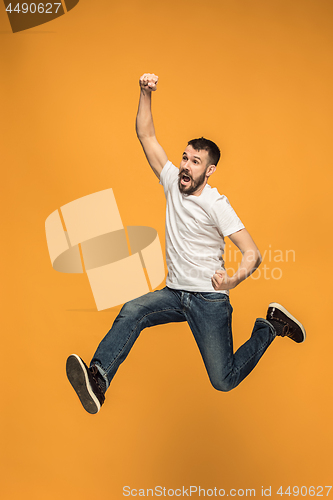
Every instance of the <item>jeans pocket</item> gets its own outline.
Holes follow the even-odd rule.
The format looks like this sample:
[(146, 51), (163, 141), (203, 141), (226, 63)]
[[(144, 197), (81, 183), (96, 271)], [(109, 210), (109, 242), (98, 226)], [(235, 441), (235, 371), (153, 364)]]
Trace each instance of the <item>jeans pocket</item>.
[(198, 292), (196, 295), (205, 301), (212, 302), (220, 302), (229, 301), (229, 297), (228, 295), (224, 293), (212, 292)]

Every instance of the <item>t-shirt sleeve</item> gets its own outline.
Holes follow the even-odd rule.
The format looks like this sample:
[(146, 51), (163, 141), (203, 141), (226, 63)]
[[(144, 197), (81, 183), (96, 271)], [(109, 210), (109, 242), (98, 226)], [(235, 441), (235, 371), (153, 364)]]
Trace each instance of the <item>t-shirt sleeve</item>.
[(164, 167), (163, 168), (160, 175), (160, 184), (163, 186), (165, 194), (167, 193), (171, 186), (175, 181), (175, 179), (177, 179), (179, 171), (177, 167), (175, 166), (168, 160)]
[(211, 208), (211, 214), (216, 226), (221, 233), (223, 237), (228, 236), (244, 228), (245, 227), (239, 218), (230, 204), (229, 200), (224, 196), (220, 196), (214, 203)]

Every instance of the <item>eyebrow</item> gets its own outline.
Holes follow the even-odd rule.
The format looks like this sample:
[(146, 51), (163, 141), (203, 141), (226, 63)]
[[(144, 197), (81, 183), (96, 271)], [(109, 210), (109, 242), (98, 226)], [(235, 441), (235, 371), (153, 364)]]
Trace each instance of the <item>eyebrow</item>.
[[(202, 159), (198, 156), (194, 155), (193, 157), (199, 160), (200, 161), (202, 161)], [(188, 155), (184, 150), (183, 155), (184, 156), (185, 154), (188, 158)]]

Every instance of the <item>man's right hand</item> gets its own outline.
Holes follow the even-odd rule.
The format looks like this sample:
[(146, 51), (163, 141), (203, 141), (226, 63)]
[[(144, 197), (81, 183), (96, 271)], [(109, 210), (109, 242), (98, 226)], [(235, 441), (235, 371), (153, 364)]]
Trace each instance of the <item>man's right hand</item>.
[(141, 76), (139, 81), (141, 89), (147, 91), (156, 91), (157, 87), (158, 80), (158, 76), (154, 74), (146, 73)]
[(141, 90), (139, 104), (136, 121), (136, 132), (144, 151), (148, 161), (152, 169), (159, 179), (163, 168), (168, 160), (166, 153), (158, 142), (156, 138), (152, 115), (151, 108), (151, 97), (152, 91), (155, 91), (157, 87), (158, 77), (154, 74), (146, 73), (141, 76), (139, 81)]

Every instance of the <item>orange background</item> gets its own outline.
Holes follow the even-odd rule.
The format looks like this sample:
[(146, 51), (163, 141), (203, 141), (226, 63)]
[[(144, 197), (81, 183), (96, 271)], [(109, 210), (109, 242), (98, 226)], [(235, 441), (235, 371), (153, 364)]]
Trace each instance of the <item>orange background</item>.
[[(198, 486), (205, 488), (257, 488), (272, 486), (272, 498), (279, 487), (332, 485), (332, 331), (331, 308), (332, 90), (333, 3), (329, 0), (185, 0), (157, 2), (81, 0), (76, 8), (56, 21), (13, 35), (4, 8), (0, 8), (2, 225), (2, 297), (1, 496), (5, 499), (121, 499), (123, 486), (134, 488)], [(261, 250), (295, 250), (295, 261), (263, 263), (282, 270), (282, 279), (249, 279), (231, 293), (235, 344), (236, 348), (248, 338), (256, 316), (264, 316), (269, 301), (281, 302), (303, 321), (309, 338), (300, 346), (287, 339), (276, 339), (252, 374), (234, 392), (220, 393), (211, 388), (201, 359), (187, 324), (170, 324), (144, 331), (113, 382), (101, 412), (94, 417), (84, 412), (65, 376), (65, 358), (74, 351), (88, 362), (120, 308), (97, 313), (86, 276), (59, 274), (51, 268), (43, 225), (48, 215), (64, 203), (112, 186), (124, 224), (156, 227), (163, 242), (165, 201), (161, 186), (147, 164), (135, 135), (134, 124), (139, 92), (138, 79), (143, 72), (154, 72), (160, 76), (159, 90), (154, 94), (154, 117), (158, 138), (172, 161), (178, 165), (187, 140), (203, 135), (220, 144), (224, 156), (210, 183), (226, 194)]]

